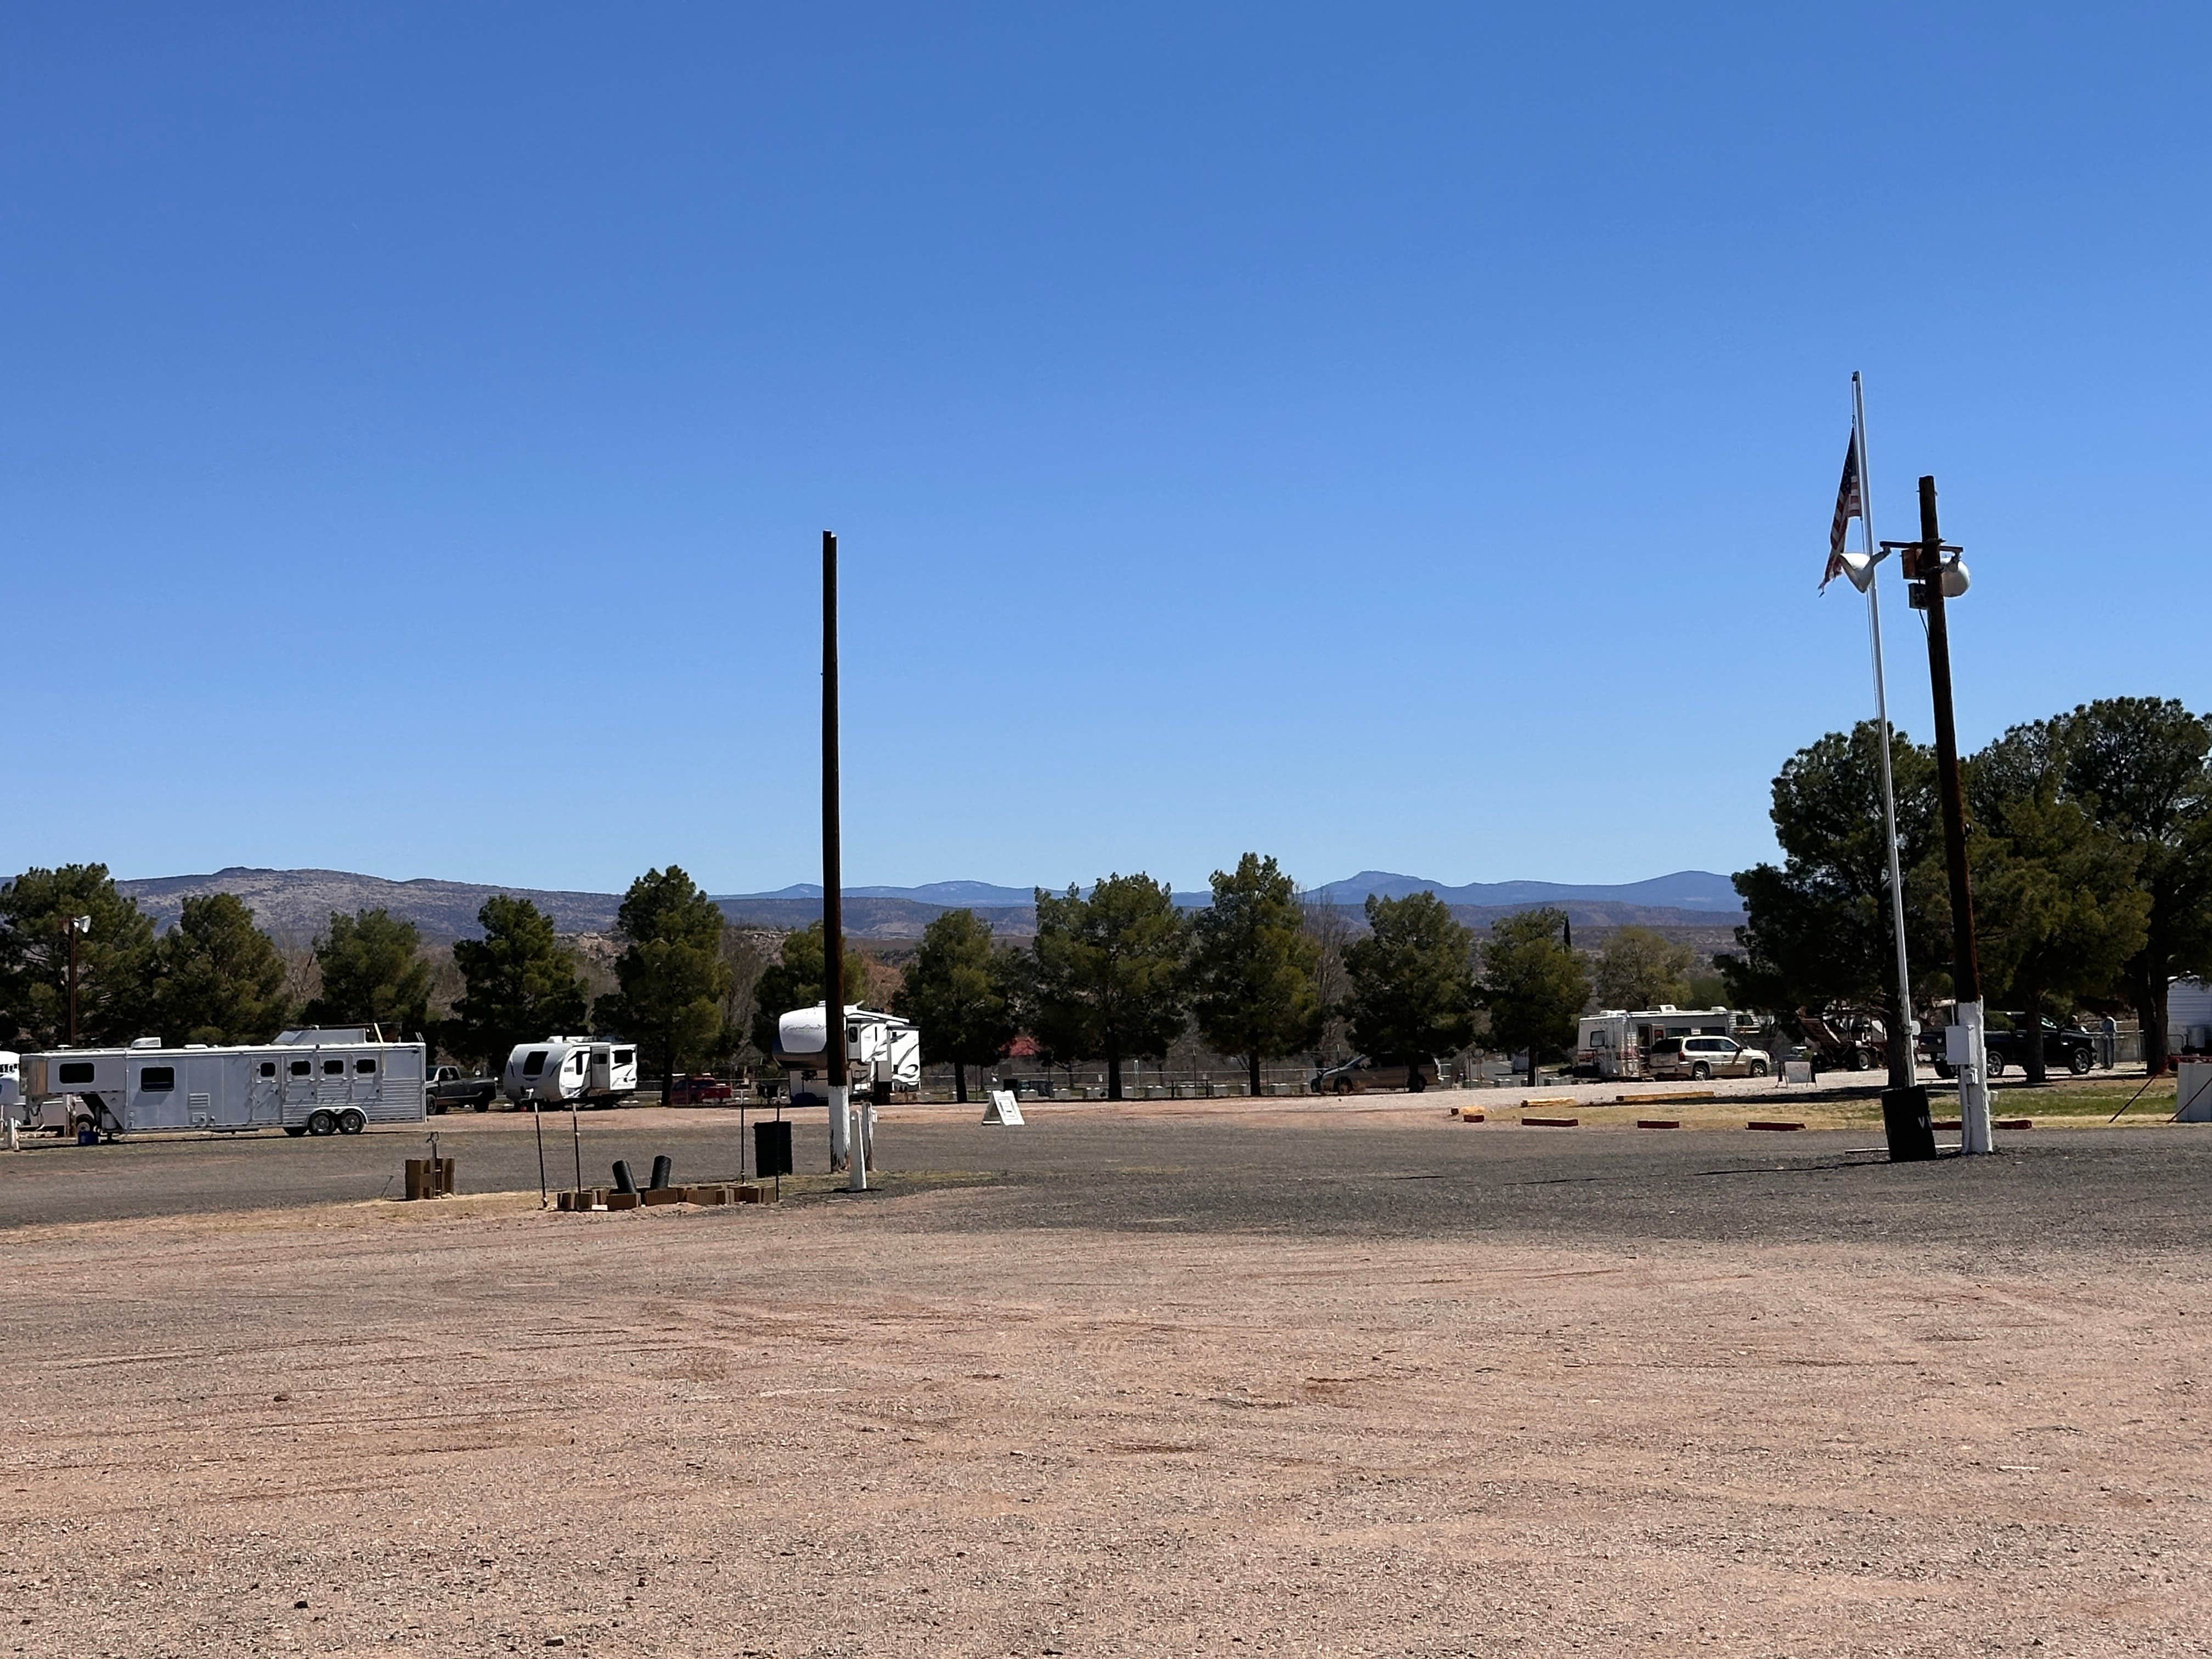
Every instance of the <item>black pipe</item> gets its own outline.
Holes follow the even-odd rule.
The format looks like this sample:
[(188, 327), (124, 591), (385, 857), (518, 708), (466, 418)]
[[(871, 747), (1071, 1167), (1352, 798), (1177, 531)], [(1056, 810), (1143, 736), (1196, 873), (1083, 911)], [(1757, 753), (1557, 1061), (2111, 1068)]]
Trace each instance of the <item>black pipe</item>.
[(648, 1186), (651, 1190), (662, 1190), (670, 1187), (672, 1170), (672, 1158), (667, 1155), (659, 1155), (654, 1158)]
[(635, 1194), (638, 1191), (626, 1160), (617, 1160), (613, 1164), (612, 1169), (616, 1191), (624, 1194)]

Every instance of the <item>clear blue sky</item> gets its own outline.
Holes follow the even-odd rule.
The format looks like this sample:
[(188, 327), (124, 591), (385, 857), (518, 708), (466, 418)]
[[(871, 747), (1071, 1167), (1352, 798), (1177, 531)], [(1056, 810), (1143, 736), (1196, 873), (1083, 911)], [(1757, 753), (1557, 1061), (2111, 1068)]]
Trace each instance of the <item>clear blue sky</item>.
[[(1957, 7), (106, 7), (19, 5), (0, 62), (0, 334), (13, 774), (0, 866), (97, 858), (132, 876), (258, 863), (604, 890), (672, 859), (720, 892), (815, 878), (817, 534), (844, 544), (848, 880), (1062, 882), (1142, 867), (1188, 888), (1249, 847), (1317, 883), (1369, 865), (1448, 879), (1620, 880), (1765, 856), (1767, 782), (1790, 750), (1869, 711), (1863, 605), (1841, 585), (1814, 599), (1856, 367), (1867, 374), (1880, 533), (1910, 535), (1913, 477), (1931, 471), (1977, 581), (1954, 621), (1964, 740), (2105, 694), (2161, 693), (2208, 707), (2208, 15), (2199, 8)], [(1893, 706), (1914, 736), (1929, 730), (1921, 632), (1891, 586)]]

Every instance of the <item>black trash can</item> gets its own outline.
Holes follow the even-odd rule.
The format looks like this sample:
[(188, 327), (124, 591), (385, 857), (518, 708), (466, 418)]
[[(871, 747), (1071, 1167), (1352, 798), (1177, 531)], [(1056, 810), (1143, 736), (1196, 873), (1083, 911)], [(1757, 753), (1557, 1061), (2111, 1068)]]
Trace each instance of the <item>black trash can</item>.
[(790, 1121), (772, 1119), (754, 1125), (757, 1175), (763, 1178), (793, 1174), (792, 1136)]
[(1891, 1161), (1917, 1161), (1935, 1158), (1936, 1153), (1926, 1086), (1917, 1085), (1884, 1091), (1881, 1097), (1887, 1141)]

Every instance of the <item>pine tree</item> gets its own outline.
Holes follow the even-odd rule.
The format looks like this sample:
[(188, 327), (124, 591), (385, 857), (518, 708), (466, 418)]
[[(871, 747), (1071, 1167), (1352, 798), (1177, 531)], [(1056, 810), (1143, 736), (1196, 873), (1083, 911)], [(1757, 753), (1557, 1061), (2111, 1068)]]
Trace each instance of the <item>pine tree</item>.
[(990, 929), (970, 909), (957, 908), (941, 913), (926, 926), (918, 953), (892, 1003), (892, 1012), (918, 1027), (925, 1060), (949, 1060), (954, 1066), (957, 1101), (968, 1101), (966, 1068), (969, 1065), (989, 1066), (1017, 1034), (1011, 999), (1011, 953), (995, 947)]
[(571, 954), (559, 945), (551, 921), (531, 901), (506, 895), (494, 895), (479, 908), (477, 920), (483, 931), (481, 939), (456, 941), (453, 957), (466, 986), (444, 1034), (445, 1045), (455, 1054), (499, 1068), (517, 1044), (583, 1030), (586, 1019), (585, 986)]
[(161, 939), (155, 950), (153, 1000), (161, 1035), (168, 1042), (222, 1044), (266, 1042), (282, 1029), (292, 1012), (286, 965), (272, 941), (254, 925), (252, 911), (232, 893), (215, 893), (185, 898), (176, 926)]
[(1198, 1029), (1215, 1050), (1245, 1060), (1251, 1094), (1260, 1094), (1261, 1063), (1310, 1047), (1318, 1038), (1322, 1011), (1316, 979), (1322, 946), (1307, 929), (1293, 884), (1273, 859), (1247, 853), (1233, 873), (1213, 872), (1212, 905), (1195, 917), (1191, 967), (1192, 1012)]

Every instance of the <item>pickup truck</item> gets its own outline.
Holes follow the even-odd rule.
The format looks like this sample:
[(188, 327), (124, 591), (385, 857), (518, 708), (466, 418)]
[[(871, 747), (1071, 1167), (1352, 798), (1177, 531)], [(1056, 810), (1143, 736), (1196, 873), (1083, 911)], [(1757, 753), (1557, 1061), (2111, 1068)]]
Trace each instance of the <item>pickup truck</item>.
[[(1990, 1011), (1985, 1018), (1984, 1035), (1988, 1075), (2000, 1076), (2008, 1068), (2024, 1068), (2028, 1053), (2027, 1016), (2025, 1012)], [(2096, 1036), (2078, 1025), (2062, 1026), (2047, 1015), (2040, 1019), (2045, 1066), (2051, 1071), (2068, 1071), (2077, 1076), (2086, 1074), (2095, 1065)], [(1950, 1077), (1952, 1070), (1944, 1058), (1943, 1026), (1933, 1024), (1923, 1030), (1921, 1038), (1922, 1056), (1943, 1077)]]
[(498, 1089), (499, 1079), (489, 1075), (464, 1076), (458, 1066), (445, 1065), (436, 1066), (426, 1085), (425, 1112), (434, 1115), (452, 1110), (469, 1109), (479, 1112), (488, 1111)]

